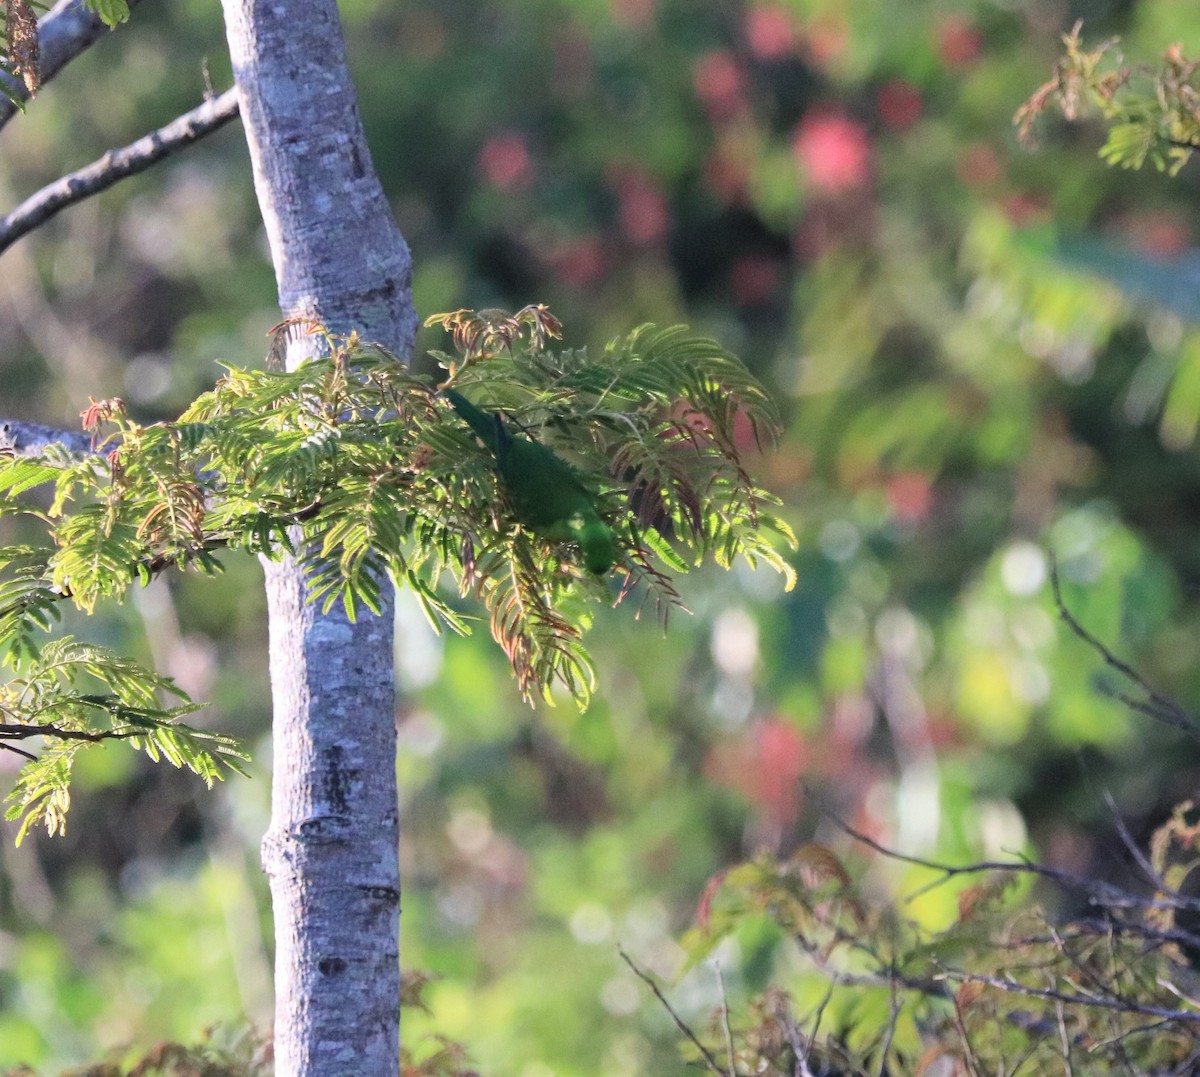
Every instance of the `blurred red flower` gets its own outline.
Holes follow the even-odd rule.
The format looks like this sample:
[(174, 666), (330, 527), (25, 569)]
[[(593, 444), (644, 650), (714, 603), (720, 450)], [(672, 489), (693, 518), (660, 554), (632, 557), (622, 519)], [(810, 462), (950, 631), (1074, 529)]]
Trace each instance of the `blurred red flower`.
[(496, 134), (484, 144), (478, 155), (478, 167), (488, 183), (501, 191), (510, 192), (527, 187), (533, 178), (534, 170), (525, 135), (514, 132)]
[(704, 54), (695, 61), (692, 68), (692, 82), (697, 96), (705, 106), (712, 120), (727, 119), (747, 108), (745, 73), (733, 55), (728, 50), (714, 50)]
[(804, 35), (805, 50), (814, 64), (819, 67), (826, 67), (842, 55), (849, 41), (849, 29), (844, 19), (837, 15), (831, 14), (820, 18), (806, 28)]
[(754, 306), (763, 302), (771, 296), (779, 282), (779, 269), (777, 261), (763, 254), (748, 254), (738, 257), (733, 263), (729, 272), (729, 284), (730, 292), (736, 302), (742, 306)]
[(819, 112), (806, 115), (797, 127), (793, 144), (794, 156), (803, 168), (809, 184), (822, 193), (837, 194), (864, 186), (868, 180), (871, 151), (867, 133), (861, 124), (839, 113)]
[(956, 173), (960, 181), (968, 187), (987, 187), (997, 182), (1002, 176), (1002, 167), (996, 151), (986, 143), (974, 143), (962, 149), (958, 154), (956, 160)]
[(936, 27), (936, 41), (938, 54), (945, 65), (952, 68), (966, 66), (975, 60), (982, 51), (982, 38), (978, 30), (969, 19), (961, 15), (950, 15), (940, 21)]
[(794, 821), (799, 813), (802, 791), (800, 781), (809, 758), (808, 747), (801, 732), (784, 717), (772, 717), (755, 721), (739, 741), (716, 746), (710, 754), (705, 768), (709, 777), (724, 786), (740, 792), (776, 829)]
[(903, 129), (909, 127), (920, 119), (923, 109), (923, 101), (920, 91), (911, 83), (901, 80), (894, 80), (885, 84), (879, 91), (876, 98), (876, 103), (880, 118), (885, 125), (893, 129)]
[(1128, 241), (1134, 248), (1151, 257), (1166, 261), (1177, 260), (1191, 245), (1190, 231), (1186, 222), (1181, 216), (1170, 211), (1147, 210), (1130, 214), (1121, 224)]
[(638, 170), (621, 170), (617, 176), (615, 184), (618, 201), (618, 220), (621, 231), (631, 241), (640, 245), (649, 245), (665, 239), (670, 220), (668, 204), (664, 195), (652, 179)]
[(615, 22), (626, 27), (647, 27), (654, 19), (656, 0), (610, 0), (610, 10)]
[(605, 260), (603, 248), (598, 238), (594, 236), (582, 236), (567, 243), (553, 253), (550, 260), (557, 275), (573, 287), (586, 287), (596, 282), (605, 272)]
[(889, 507), (893, 515), (899, 522), (913, 524), (919, 522), (927, 517), (933, 505), (933, 496), (932, 487), (929, 477), (919, 472), (911, 471), (897, 474), (888, 481), (886, 487), (886, 496)]
[(754, 6), (745, 14), (744, 31), (749, 50), (760, 60), (769, 61), (782, 59), (795, 51), (797, 43), (796, 25), (789, 11), (781, 6)]
[(709, 153), (703, 163), (703, 176), (708, 187), (719, 200), (726, 204), (739, 204), (744, 202), (748, 191), (750, 163), (742, 158), (731, 153), (725, 152), (718, 148)]

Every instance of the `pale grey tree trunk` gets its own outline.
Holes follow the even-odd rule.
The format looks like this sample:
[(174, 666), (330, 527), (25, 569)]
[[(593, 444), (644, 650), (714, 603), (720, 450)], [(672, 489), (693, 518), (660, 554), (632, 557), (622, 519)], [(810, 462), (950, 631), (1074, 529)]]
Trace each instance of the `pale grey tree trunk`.
[[(323, 615), (306, 601), (305, 584), (291, 561), (267, 566), (271, 675), (274, 704), (273, 814), (262, 854), (273, 897), (276, 947), (275, 1066), (280, 1077), (396, 1077), (399, 1064), (398, 866), (391, 602), (388, 594), (382, 618), (363, 614), (354, 625), (340, 614)], [(387, 206), (365, 143), (347, 67), (335, 0), (222, 0), (258, 198), (268, 233), (283, 314), (314, 317), (342, 334), (355, 327), (367, 338), (408, 356), (415, 331), (408, 251)], [(314, 340), (302, 338), (288, 346), (291, 368), (313, 355)]]

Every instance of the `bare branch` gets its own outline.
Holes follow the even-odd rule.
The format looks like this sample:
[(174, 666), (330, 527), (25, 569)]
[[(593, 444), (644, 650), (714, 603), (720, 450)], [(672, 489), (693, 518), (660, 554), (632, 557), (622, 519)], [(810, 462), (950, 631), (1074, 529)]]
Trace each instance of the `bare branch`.
[(895, 957), (893, 953), (888, 980), (889, 1002), (889, 1020), (879, 1054), (876, 1077), (884, 1077), (888, 1072), (888, 1056), (891, 1050), (901, 1006), (898, 995)]
[[(1009, 993), (1074, 1006), (1091, 1007), (1158, 1018), (1166, 1021), (1186, 1023), (1200, 1022), (1200, 1012), (1147, 1005), (1111, 992), (1098, 995), (1036, 987), (1020, 983), (1006, 977), (975, 973), (943, 966), (939, 976), (951, 981), (964, 984), (977, 983)], [(907, 978), (900, 977), (901, 982), (910, 987)]]
[(1144, 899), (1114, 884), (1045, 866), (1025, 858), (1013, 861), (983, 860), (964, 865), (947, 864), (901, 853), (888, 847), (853, 827), (823, 803), (820, 809), (836, 826), (853, 839), (887, 858), (941, 873), (939, 877), (909, 896), (909, 900), (960, 875), (995, 873), (1025, 874), (1043, 878), (1083, 894), (1091, 904), (1110, 909), (1194, 908), (1198, 903), (1175, 890), (1165, 889), (1159, 899)]
[(67, 431), (57, 429), (37, 423), (18, 420), (0, 420), (0, 454), (11, 454), (19, 457), (39, 455), (50, 445), (61, 445), (74, 456), (82, 457), (96, 454), (92, 446), (92, 437), (81, 431)]
[(824, 1013), (832, 998), (835, 983), (831, 980), (821, 1001), (814, 1012), (812, 1029), (807, 1039), (807, 1043), (802, 1043), (798, 1026), (793, 1024), (788, 1028), (789, 1033), (794, 1033), (789, 1039), (797, 1058), (798, 1077), (815, 1077), (808, 1065), (808, 1059), (815, 1047), (818, 1034)]
[[(114, 739), (124, 739), (144, 735), (147, 730), (128, 727), (123, 729), (100, 731), (74, 730), (48, 724), (2, 723), (0, 727), (0, 741), (19, 740), (39, 736), (48, 736), (70, 740), (82, 740), (92, 742)], [(0, 747), (14, 751), (18, 750), (7, 744), (0, 744)]]
[(238, 114), (239, 108), (236, 90), (231, 88), (219, 96), (211, 99), (159, 129), (122, 148), (108, 151), (97, 161), (46, 186), (0, 220), (0, 252), (68, 206), (107, 189), (122, 179), (141, 171), (223, 126)]
[(622, 947), (618, 945), (618, 953), (633, 973), (647, 985), (672, 1019), (679, 1030), (700, 1052), (709, 1071), (720, 1077), (726, 1077), (713, 1056), (673, 1008), (653, 978), (637, 966)]
[(962, 1057), (970, 1077), (980, 1077), (975, 1055), (960, 1007), (956, 1004), (953, 1008), (955, 1029), (959, 1037), (963, 1053)]
[(1050, 557), (1050, 576), (1055, 604), (1061, 619), (1076, 636), (1091, 647), (1102, 659), (1107, 666), (1145, 693), (1145, 699), (1140, 700), (1116, 689), (1107, 689), (1107, 693), (1133, 710), (1186, 733), (1195, 739), (1200, 740), (1200, 723), (1176, 702), (1158, 692), (1129, 664), (1116, 656), (1111, 650), (1079, 622), (1066, 606), (1062, 595), (1060, 578), (1056, 558)]
[(1147, 881), (1159, 891), (1168, 889), (1167, 885), (1134, 840), (1124, 820), (1120, 815), (1117, 805), (1110, 792), (1105, 791), (1103, 795), (1114, 825), (1123, 845), (1142, 871)]
[[(945, 965), (935, 959), (932, 963), (934, 971), (928, 976), (911, 975), (894, 968), (876, 972), (849, 972), (828, 967), (821, 959), (821, 954), (801, 936), (793, 936), (808, 955), (814, 958), (832, 983), (842, 986), (888, 987), (894, 982), (907, 989), (929, 997), (943, 999), (951, 995), (947, 985), (975, 983), (994, 988), (1006, 993), (1051, 1002), (1059, 1001), (1069, 1006), (1080, 1006), (1157, 1018), (1167, 1022), (1200, 1024), (1200, 1012), (1195, 1009), (1176, 1009), (1141, 1003), (1109, 988), (1091, 994), (1076, 985), (1075, 991), (1036, 987), (1005, 976), (991, 975)], [(1185, 1004), (1196, 1004), (1174, 992)], [(865, 954), (877, 956), (870, 949), (861, 948)]]
[[(38, 41), (40, 80), (42, 85), (51, 80), (59, 70), (110, 30), (97, 14), (88, 8), (83, 0), (60, 0), (39, 23)], [(7, 92), (20, 101), (26, 101), (30, 95), (23, 81), (0, 73), (5, 83)], [(12, 102), (0, 94), (0, 129), (20, 110)], [(131, 10), (140, 0), (127, 0)]]

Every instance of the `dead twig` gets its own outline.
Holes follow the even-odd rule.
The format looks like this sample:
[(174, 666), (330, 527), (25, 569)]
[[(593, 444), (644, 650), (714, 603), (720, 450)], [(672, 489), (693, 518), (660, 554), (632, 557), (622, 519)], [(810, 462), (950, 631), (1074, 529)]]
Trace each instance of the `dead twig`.
[(618, 945), (618, 954), (635, 975), (647, 985), (672, 1019), (678, 1029), (699, 1051), (709, 1071), (719, 1077), (733, 1077), (732, 1071), (728, 1074), (724, 1073), (709, 1050), (704, 1045), (671, 1005), (653, 978), (635, 964), (622, 946)]
[(713, 961), (720, 994), (720, 1016), (725, 1042), (729, 1076), (733, 1077), (736, 1072), (734, 1047), (729, 1015), (728, 1000), (723, 976), (719, 962)]
[(1105, 689), (1108, 694), (1134, 711), (1173, 728), (1181, 730), (1196, 740), (1200, 740), (1200, 722), (1175, 701), (1157, 691), (1128, 663), (1118, 657), (1101, 641), (1080, 623), (1067, 607), (1062, 594), (1061, 581), (1056, 558), (1050, 553), (1050, 578), (1054, 601), (1060, 618), (1075, 635), (1093, 649), (1107, 666), (1144, 693), (1145, 698), (1139, 699), (1116, 688)]

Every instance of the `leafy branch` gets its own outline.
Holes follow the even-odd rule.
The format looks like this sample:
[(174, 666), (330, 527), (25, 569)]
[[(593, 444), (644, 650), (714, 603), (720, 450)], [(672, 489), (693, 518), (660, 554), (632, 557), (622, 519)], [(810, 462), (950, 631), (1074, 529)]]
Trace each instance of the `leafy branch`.
[(59, 3), (41, 24), (38, 20), (38, 12), (46, 12), (46, 5), (38, 0), (7, 0), (0, 12), (0, 25), (3, 29), (4, 44), (0, 54), (0, 93), (7, 108), (0, 108), (0, 125), (17, 109), (23, 109), (24, 98), (34, 96), (42, 83), (54, 75), (58, 69), (94, 41), (98, 34), (128, 20), (131, 6), (139, 0), (79, 0), (66, 4)]
[[(0, 549), (0, 639), (9, 665), (28, 675), (44, 668), (47, 651), (38, 644), (64, 600), (87, 612), (170, 570), (218, 572), (226, 550), (299, 559), (311, 601), (378, 612), (384, 579), (412, 588), (436, 629), (471, 630), (462, 599), (480, 600), (526, 699), (549, 698), (556, 683), (583, 705), (594, 687), (594, 670), (583, 641), (596, 601), (651, 600), (663, 615), (680, 600), (672, 578), (709, 557), (727, 568), (738, 555), (794, 577), (769, 532), (791, 543), (791, 530), (773, 511), (778, 501), (752, 483), (742, 453), (775, 437), (778, 417), (764, 390), (728, 351), (681, 328), (642, 327), (594, 356), (582, 350), (551, 350), (560, 326), (541, 306), (515, 313), (462, 311), (440, 317), (460, 347), (454, 354), (434, 353), (448, 375), (441, 387), (374, 345), (300, 321), (282, 324), (275, 339), (301, 331), (321, 336), (328, 356), (292, 371), (231, 369), (174, 422), (142, 425), (119, 399), (93, 401), (82, 416), (97, 452), (81, 459), (57, 448), (0, 461), (1, 514), (42, 537)], [(498, 469), (497, 459), (439, 390), (450, 385), (473, 396), (517, 436), (538, 442), (594, 501), (596, 513), (613, 535), (616, 582), (585, 568), (572, 538), (526, 523)], [(147, 673), (141, 682), (144, 697), (166, 687)]]
[[(1200, 941), (1176, 916), (1188, 905), (1174, 889), (1197, 864), (1196, 811), (1185, 803), (1152, 839), (1150, 862), (1163, 887), (1141, 895), (1126, 893), (1113, 902), (1114, 888), (1080, 879), (1093, 911), (1088, 918), (1060, 921), (1013, 892), (1012, 875), (994, 870), (1008, 867), (1049, 879), (1055, 875), (1028, 863), (949, 865), (898, 854), (854, 831), (851, 836), (890, 861), (936, 873), (931, 885), (943, 885), (960, 874), (979, 873), (983, 880), (957, 892), (958, 916), (937, 930), (895, 905), (871, 901), (860, 892), (850, 869), (830, 846), (810, 842), (782, 861), (765, 855), (727, 870), (711, 883), (683, 943), (690, 966), (707, 957), (721, 940), (736, 936), (748, 919), (767, 917), (795, 952), (793, 980), (807, 998), (819, 987), (822, 998), (809, 1040), (796, 1034), (802, 1015), (790, 994), (774, 987), (752, 1000), (734, 1026), (734, 1073), (842, 1072), (847, 1073), (916, 1072), (938, 1059), (958, 1073), (1012, 1072), (1021, 1064), (1036, 1072), (1083, 1067), (1089, 1074), (1190, 1073), (1200, 1046), (1200, 1013), (1187, 960)], [(715, 1020), (707, 1041), (688, 1030), (692, 1049), (709, 1052), (720, 1031)], [(909, 892), (905, 904), (929, 888)]]
[[(170, 681), (106, 649), (67, 637), (48, 642), (23, 674), (0, 685), (0, 749), (11, 751), (27, 759), (8, 798), (7, 819), (22, 819), (17, 842), (39, 821), (53, 834), (63, 829), (70, 802), (69, 780), (76, 753), (83, 746), (111, 740), (122, 740), (156, 760), (165, 759), (176, 767), (188, 767), (210, 786), (221, 777), (221, 764), (239, 771), (239, 761), (245, 758), (232, 739), (185, 724), (179, 719), (199, 709)], [(39, 756), (17, 747), (12, 742), (38, 738), (45, 744)], [(166, 694), (182, 700), (178, 705), (163, 707), (156, 700)], [(98, 691), (83, 691), (84, 682), (89, 680)]]
[(1014, 118), (1021, 140), (1032, 145), (1036, 120), (1053, 105), (1069, 121), (1076, 121), (1090, 108), (1098, 112), (1108, 125), (1108, 135), (1099, 155), (1111, 164), (1126, 168), (1140, 168), (1147, 162), (1175, 176), (1200, 146), (1200, 89), (1195, 85), (1200, 62), (1186, 58), (1180, 45), (1170, 46), (1157, 68), (1127, 65), (1117, 49), (1119, 39), (1113, 38), (1088, 51), (1081, 44), (1081, 21), (1063, 38), (1065, 53), (1056, 62), (1051, 77), (1019, 108)]
[[(810, 841), (782, 860), (765, 854), (725, 870), (710, 881), (683, 942), (689, 969), (755, 918), (768, 918), (791, 951), (797, 996), (823, 992), (808, 1042), (796, 1032), (804, 1012), (792, 995), (774, 986), (751, 1000), (735, 1026), (732, 1072), (757, 1074), (921, 1072), (936, 1063), (970, 1074), (1017, 1071), (1110, 1074), (1189, 1074), (1200, 1056), (1200, 996), (1193, 966), (1200, 949), (1200, 903), (1190, 882), (1200, 864), (1200, 809), (1191, 800), (1178, 805), (1141, 851), (1118, 818), (1116, 827), (1138, 872), (1138, 882), (1122, 885), (1040, 864), (1025, 856), (953, 864), (898, 852), (822, 808), (823, 814), (859, 848), (904, 872), (904, 898), (890, 903), (872, 899), (855, 880), (856, 871), (832, 846)], [(1109, 691), (1138, 712), (1195, 736), (1195, 720), (1088, 631), (1067, 607), (1052, 560), (1051, 589), (1062, 622), (1139, 694)], [(957, 915), (939, 927), (907, 910), (931, 891), (956, 886)], [(719, 1030), (716, 1018), (706, 1041), (688, 1028), (684, 1053), (709, 1052)], [(1030, 892), (1045, 896), (1047, 906), (1076, 911), (1056, 915), (1030, 899)]]

